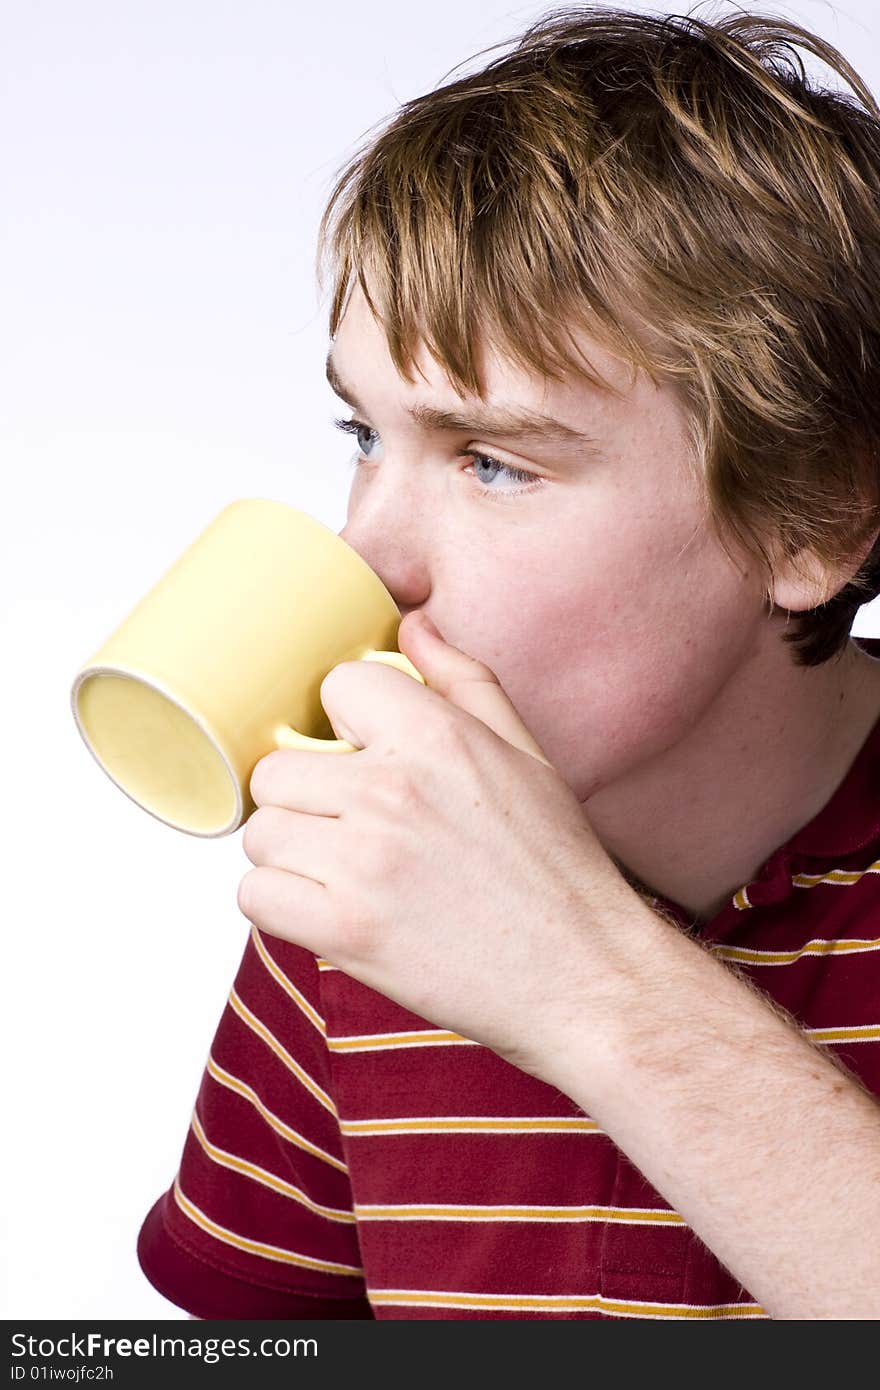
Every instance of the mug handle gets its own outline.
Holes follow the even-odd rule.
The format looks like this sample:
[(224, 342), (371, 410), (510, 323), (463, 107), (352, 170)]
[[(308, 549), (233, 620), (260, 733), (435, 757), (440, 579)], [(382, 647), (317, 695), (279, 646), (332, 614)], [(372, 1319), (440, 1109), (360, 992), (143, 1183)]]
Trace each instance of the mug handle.
[[(346, 740), (318, 738), (304, 735), (287, 725), (279, 725), (273, 731), (273, 741), (276, 748), (287, 748), (334, 753), (345, 753), (361, 750)], [(403, 653), (368, 649), (358, 659), (383, 663), (395, 667), (426, 685), (424, 677)]]

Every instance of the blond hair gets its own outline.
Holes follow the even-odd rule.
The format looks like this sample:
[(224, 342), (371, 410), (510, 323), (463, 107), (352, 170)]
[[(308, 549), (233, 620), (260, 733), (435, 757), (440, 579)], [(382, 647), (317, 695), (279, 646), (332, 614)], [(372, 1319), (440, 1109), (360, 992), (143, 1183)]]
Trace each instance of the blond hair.
[[(334, 273), (329, 328), (334, 337), (355, 282), (382, 326), (395, 369), (410, 382), (415, 347), (423, 341), (459, 392), (484, 393), (474, 355), (481, 334), (512, 362), (556, 380), (571, 370), (603, 389), (613, 390), (577, 350), (570, 329), (580, 327), (636, 370), (675, 383), (687, 410), (693, 476), (703, 490), (707, 515), (727, 555), (757, 562), (769, 601), (775, 564), (811, 553), (823, 567), (852, 577), (808, 611), (792, 616), (784, 631), (799, 666), (818, 665), (843, 652), (857, 608), (880, 591), (880, 106), (838, 50), (787, 19), (738, 11), (715, 20), (578, 6), (552, 10), (528, 27), (508, 54), (405, 104), (338, 172), (318, 230), (317, 272), (323, 290), (327, 259)], [(797, 46), (816, 55), (848, 83), (860, 100), (808, 80)]]

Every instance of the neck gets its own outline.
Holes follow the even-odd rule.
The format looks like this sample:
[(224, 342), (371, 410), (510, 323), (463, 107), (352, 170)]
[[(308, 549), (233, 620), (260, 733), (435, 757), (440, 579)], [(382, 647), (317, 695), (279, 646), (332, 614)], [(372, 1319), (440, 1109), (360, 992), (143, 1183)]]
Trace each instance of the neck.
[(634, 884), (683, 906), (697, 922), (709, 920), (739, 888), (753, 879), (769, 856), (820, 811), (840, 784), (880, 714), (880, 664), (850, 641), (841, 657), (816, 668), (795, 667), (790, 646), (780, 641), (778, 625), (770, 621), (758, 652), (727, 685), (683, 740), (593, 795), (584, 803), (590, 823), (604, 847)]

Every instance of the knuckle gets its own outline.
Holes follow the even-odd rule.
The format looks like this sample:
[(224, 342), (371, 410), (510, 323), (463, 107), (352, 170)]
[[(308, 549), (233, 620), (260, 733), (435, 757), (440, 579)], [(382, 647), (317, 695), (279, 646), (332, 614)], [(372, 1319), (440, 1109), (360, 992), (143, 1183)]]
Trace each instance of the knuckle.
[(337, 915), (337, 929), (344, 953), (350, 960), (364, 963), (374, 961), (377, 957), (379, 949), (379, 936), (373, 918), (361, 905), (360, 909), (347, 912), (341, 909)]
[(426, 772), (430, 778), (432, 772), (440, 772), (454, 765), (459, 773), (474, 766), (478, 758), (479, 751), (475, 741), (479, 739), (479, 730), (475, 730), (471, 723), (466, 723), (452, 713), (439, 712), (438, 717), (430, 722), (423, 732), (423, 743), (429, 754), (426, 764)]
[(264, 764), (267, 759), (263, 758), (256, 765), (251, 774), (249, 785), (249, 789), (252, 800), (258, 805), (263, 796), (263, 785), (265, 773)]
[(284, 760), (285, 749), (274, 749), (262, 757), (256, 764), (252, 772), (249, 783), (251, 798), (258, 804), (269, 799), (271, 794), (271, 784), (279, 771)]
[(325, 673), (320, 683), (319, 690), (319, 695), (323, 699), (324, 695), (333, 691), (337, 681), (337, 677), (334, 673), (338, 670), (340, 663), (336, 663), (330, 670)]
[(350, 678), (346, 668), (355, 668), (361, 664), (356, 661), (342, 661), (335, 664), (324, 676), (319, 687), (319, 696), (322, 702), (326, 693), (333, 699), (338, 684), (341, 694), (344, 690), (346, 683)]
[(240, 912), (246, 917), (250, 919), (254, 906), (253, 881), (253, 872), (249, 871), (240, 881), (237, 894), (237, 904)]
[(246, 824), (242, 840), (242, 846), (246, 855), (253, 860), (254, 856), (259, 854), (266, 848), (271, 831), (271, 826), (274, 819), (273, 808), (267, 806), (257, 808), (250, 816)]
[(388, 837), (380, 833), (365, 833), (362, 838), (358, 850), (358, 862), (359, 872), (365, 882), (369, 884), (387, 883), (391, 867), (391, 857), (388, 846)]
[(260, 815), (259, 809), (251, 814), (246, 823), (242, 840), (242, 846), (246, 855), (251, 859), (256, 850), (259, 833), (258, 819)]
[(432, 711), (433, 717), (424, 724), (423, 739), (434, 752), (454, 752), (464, 740), (464, 736), (460, 717), (456, 717), (455, 709), (451, 708), (439, 708)]
[(254, 847), (253, 814), (246, 823), (242, 838), (242, 847), (244, 852), (247, 857), (252, 859)]
[(417, 784), (412, 769), (404, 765), (391, 763), (377, 768), (369, 786), (369, 796), (374, 806), (378, 806), (383, 811), (398, 814), (414, 806), (419, 796)]

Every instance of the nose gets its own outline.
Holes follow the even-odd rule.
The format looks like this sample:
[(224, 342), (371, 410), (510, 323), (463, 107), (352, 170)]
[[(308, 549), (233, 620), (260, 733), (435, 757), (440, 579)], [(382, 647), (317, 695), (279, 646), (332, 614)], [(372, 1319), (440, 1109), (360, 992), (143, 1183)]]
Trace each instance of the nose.
[(373, 525), (367, 517), (357, 519), (351, 516), (338, 535), (367, 563), (389, 591), (403, 618), (409, 612), (424, 605), (431, 591), (429, 566), (418, 539), (412, 531), (391, 531), (386, 523), (381, 526)]

